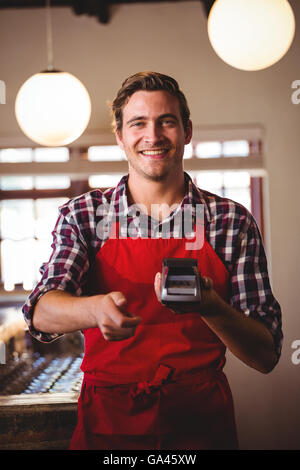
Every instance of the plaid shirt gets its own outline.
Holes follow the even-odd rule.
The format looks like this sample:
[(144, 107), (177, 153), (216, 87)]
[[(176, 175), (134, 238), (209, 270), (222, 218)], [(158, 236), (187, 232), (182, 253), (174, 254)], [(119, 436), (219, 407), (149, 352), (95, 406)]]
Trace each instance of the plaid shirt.
[[(204, 217), (205, 237), (222, 261), (230, 274), (230, 304), (239, 311), (262, 322), (267, 326), (273, 336), (278, 359), (280, 358), (283, 337), (281, 326), (281, 309), (271, 290), (268, 274), (266, 257), (260, 233), (256, 223), (251, 214), (241, 205), (233, 201), (197, 188), (185, 172), (186, 194), (180, 205), (169, 216), (153, 228), (153, 218), (147, 216), (149, 234), (151, 229), (151, 236), (162, 236), (164, 224), (168, 223), (169, 237), (175, 236), (175, 222), (177, 211), (183, 211), (186, 204), (193, 208), (201, 204), (204, 209)], [(109, 226), (115, 216), (126, 216), (129, 225), (136, 220), (136, 206), (128, 204), (126, 194), (128, 174), (120, 180), (116, 188), (109, 189), (104, 192), (96, 189), (72, 199), (59, 208), (59, 216), (53, 232), (52, 254), (49, 261), (40, 267), (41, 279), (29, 296), (23, 308), (23, 313), (31, 334), (40, 341), (47, 342), (54, 340), (60, 335), (40, 332), (34, 329), (32, 321), (34, 307), (40, 296), (53, 289), (65, 290), (77, 296), (85, 293), (89, 269), (97, 253), (105, 242), (108, 234), (98, 229), (105, 220), (104, 226)]]

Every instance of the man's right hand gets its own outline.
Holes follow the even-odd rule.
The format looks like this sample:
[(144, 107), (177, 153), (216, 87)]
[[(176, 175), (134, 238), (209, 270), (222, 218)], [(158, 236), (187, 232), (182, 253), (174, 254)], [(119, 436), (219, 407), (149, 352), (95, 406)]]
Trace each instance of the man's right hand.
[(99, 327), (105, 339), (109, 341), (117, 341), (126, 339), (132, 337), (135, 333), (136, 329), (142, 318), (133, 315), (126, 310), (126, 297), (120, 292), (111, 292), (105, 295), (79, 296), (75, 296), (65, 291), (59, 290), (51, 290), (43, 295), (38, 301), (35, 307), (33, 318), (33, 325), (36, 330), (46, 333), (62, 334), (90, 328)]
[(107, 341), (118, 341), (130, 338), (134, 335), (137, 327), (141, 321), (141, 317), (135, 316), (126, 311), (126, 299), (121, 292), (111, 292), (103, 296), (93, 296), (94, 309), (94, 315), (99, 328)]

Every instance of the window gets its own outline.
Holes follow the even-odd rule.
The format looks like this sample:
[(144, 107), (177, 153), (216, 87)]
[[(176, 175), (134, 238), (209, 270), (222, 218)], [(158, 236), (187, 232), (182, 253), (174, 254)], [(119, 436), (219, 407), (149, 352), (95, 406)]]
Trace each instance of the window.
[(9, 164), (10, 174), (0, 176), (0, 263), (1, 279), (0, 290), (11, 291), (18, 289), (31, 290), (39, 277), (39, 269), (42, 263), (49, 259), (51, 248), (51, 234), (57, 218), (58, 207), (68, 200), (71, 184), (71, 177), (64, 175), (15, 175), (14, 170), (18, 164), (30, 165), (35, 162), (67, 162), (69, 158), (69, 150), (65, 148), (42, 148), (38, 149), (0, 149), (0, 164)]
[(51, 250), (51, 231), (54, 227), (55, 222), (57, 218), (57, 212), (58, 206), (64, 203), (68, 199), (64, 198), (53, 198), (49, 199), (21, 199), (1, 200), (0, 205), (1, 261), (1, 276), (5, 291), (9, 291), (14, 290), (17, 285), (22, 286), (26, 290), (31, 290), (39, 276), (39, 266), (49, 258)]
[(106, 145), (108, 146), (102, 145), (104, 146), (93, 146), (88, 148), (88, 159), (92, 161), (110, 161), (125, 160), (126, 158), (124, 153), (120, 148), (118, 145)]
[(233, 172), (203, 171), (190, 173), (194, 182), (201, 188), (218, 195), (224, 197), (231, 199), (245, 206), (250, 211), (252, 210), (251, 203), (251, 178), (249, 173), (240, 171)]
[(247, 140), (241, 139), (216, 140), (214, 139), (205, 141), (196, 138), (190, 145), (191, 147), (188, 152), (188, 157), (185, 158), (184, 163), (185, 170), (189, 173), (195, 183), (202, 189), (233, 200), (245, 206), (254, 216), (261, 230), (262, 236), (264, 236), (262, 189), (262, 180), (264, 173), (262, 157), (262, 144), (261, 139), (257, 138)]
[(109, 174), (93, 175), (89, 177), (89, 186), (92, 188), (104, 188), (115, 187), (118, 183), (123, 175), (119, 173), (114, 173), (116, 174)]
[(10, 163), (33, 162), (33, 161), (40, 162), (63, 162), (69, 160), (69, 150), (65, 147), (58, 147), (54, 148), (38, 148), (36, 149), (26, 148), (10, 149), (12, 148), (4, 149), (0, 150), (0, 162), (5, 163)]

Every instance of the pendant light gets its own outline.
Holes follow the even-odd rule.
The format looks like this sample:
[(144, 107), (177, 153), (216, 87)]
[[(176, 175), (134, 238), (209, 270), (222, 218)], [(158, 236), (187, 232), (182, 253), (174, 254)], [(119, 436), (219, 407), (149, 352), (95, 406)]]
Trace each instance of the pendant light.
[(39, 144), (45, 146), (57, 146), (68, 145), (79, 137), (84, 131), (89, 123), (91, 112), (91, 101), (88, 92), (82, 83), (72, 74), (54, 69), (53, 65), (52, 34), (50, 4), (50, 0), (46, 1), (47, 48), (48, 62), (47, 70), (33, 75), (23, 84), (18, 92), (15, 103), (15, 112), (17, 121), (21, 129), (27, 137)]
[(262, 70), (276, 63), (286, 54), (292, 43), (295, 32), (295, 20), (292, 8), (287, 0), (216, 0), (211, 9), (208, 19), (208, 35), (212, 46), (218, 56), (226, 63), (238, 69), (249, 71)]

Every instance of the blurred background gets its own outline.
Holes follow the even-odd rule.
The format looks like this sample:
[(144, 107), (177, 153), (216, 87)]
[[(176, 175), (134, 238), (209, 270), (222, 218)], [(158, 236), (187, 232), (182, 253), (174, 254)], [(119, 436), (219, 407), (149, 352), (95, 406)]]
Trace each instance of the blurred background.
[[(295, 0), (289, 0), (296, 19), (296, 33), (291, 47), (280, 61), (265, 69), (254, 71), (239, 70), (222, 61), (211, 46), (207, 31), (207, 16), (213, 2), (191, 1), (124, 3), (101, 2), (102, 8), (72, 7), (71, 2), (52, 2), (51, 19), (54, 68), (73, 74), (84, 84), (90, 96), (92, 108), (88, 126), (81, 136), (70, 144), (52, 147), (35, 143), (22, 132), (15, 116), (15, 100), (21, 85), (32, 75), (46, 69), (49, 38), (44, 2), (0, 2), (0, 79), (3, 83), (0, 108), (0, 413), (1, 432), (7, 440), (2, 440), (4, 448), (52, 448), (65, 446), (74, 424), (74, 413), (81, 377), (79, 368), (83, 347), (80, 335), (70, 335), (47, 346), (35, 343), (26, 332), (20, 308), (40, 276), (39, 269), (51, 253), (51, 235), (58, 213), (57, 208), (70, 198), (95, 188), (113, 187), (128, 170), (125, 158), (117, 146), (111, 128), (111, 118), (108, 103), (112, 101), (125, 78), (139, 71), (150, 70), (168, 74), (177, 79), (188, 100), (194, 128), (193, 142), (186, 147), (184, 167), (200, 187), (240, 202), (252, 212), (258, 223), (264, 240), (273, 292), (282, 306), (284, 342), (281, 360), (272, 374), (263, 375), (249, 368), (228, 354), (226, 372), (233, 391), (241, 449), (300, 449), (300, 411), (298, 401), (300, 382), (300, 324), (298, 293), (299, 261), (299, 197), (298, 192), (300, 133), (300, 104), (293, 98), (293, 83), (300, 79), (300, 36), (297, 24), (300, 20), (300, 4)], [(20, 420), (17, 428), (12, 429), (10, 417), (17, 411), (31, 409), (34, 430), (28, 438), (28, 424)], [(58, 411), (64, 414), (67, 425), (61, 424), (61, 434), (56, 436)], [(41, 424), (41, 411), (50, 418)]]

